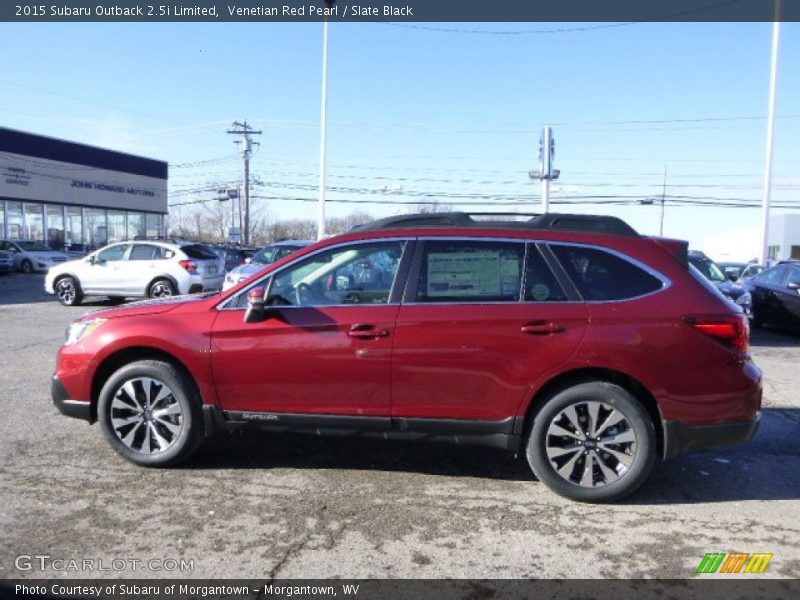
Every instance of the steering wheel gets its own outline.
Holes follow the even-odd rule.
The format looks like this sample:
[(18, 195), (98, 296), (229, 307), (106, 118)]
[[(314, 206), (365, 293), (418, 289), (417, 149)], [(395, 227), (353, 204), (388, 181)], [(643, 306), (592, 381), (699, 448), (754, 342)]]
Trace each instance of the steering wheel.
[(295, 297), (297, 306), (309, 305), (313, 305), (316, 299), (315, 295), (310, 285), (304, 282), (299, 282), (295, 288)]

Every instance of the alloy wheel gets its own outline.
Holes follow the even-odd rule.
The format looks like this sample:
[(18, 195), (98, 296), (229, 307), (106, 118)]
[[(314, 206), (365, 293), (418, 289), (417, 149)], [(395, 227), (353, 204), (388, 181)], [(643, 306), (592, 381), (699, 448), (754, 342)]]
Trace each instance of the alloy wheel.
[(115, 393), (110, 407), (111, 427), (117, 438), (129, 449), (142, 454), (155, 454), (163, 452), (174, 445), (181, 433), (184, 423), (183, 413), (181, 406), (172, 390), (164, 383), (154, 378), (140, 377), (126, 381)]
[(623, 477), (635, 460), (637, 449), (637, 438), (634, 430), (625, 414), (618, 408), (601, 401), (583, 401), (569, 405), (552, 419), (547, 429), (545, 447), (548, 460), (560, 477), (572, 484), (592, 488), (611, 484)]
[(154, 284), (151, 290), (151, 298), (160, 298), (171, 297), (173, 293), (172, 289), (169, 283), (163, 282), (158, 282)]
[(71, 279), (62, 279), (57, 283), (56, 290), (57, 296), (60, 302), (66, 305), (69, 305), (73, 303), (77, 294), (74, 284)]

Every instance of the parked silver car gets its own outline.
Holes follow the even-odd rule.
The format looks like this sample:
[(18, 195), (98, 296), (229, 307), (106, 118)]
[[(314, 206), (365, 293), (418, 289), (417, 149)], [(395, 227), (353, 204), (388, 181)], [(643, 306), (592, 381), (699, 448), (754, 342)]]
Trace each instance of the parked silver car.
[(257, 272), (266, 265), (271, 264), (313, 243), (312, 241), (298, 240), (285, 240), (267, 246), (263, 248), (251, 258), (247, 264), (234, 268), (227, 273), (223, 286), (223, 290), (226, 290), (245, 280)]
[(14, 263), (13, 256), (10, 252), (6, 251), (0, 250), (0, 274), (5, 274), (9, 273), (14, 270)]
[(6, 251), (12, 254), (14, 263), (16, 269), (25, 273), (31, 273), (39, 271), (47, 271), (50, 267), (67, 261), (69, 258), (65, 253), (54, 251), (44, 243), (39, 241), (21, 240), (2, 240), (0, 243), (0, 250)]

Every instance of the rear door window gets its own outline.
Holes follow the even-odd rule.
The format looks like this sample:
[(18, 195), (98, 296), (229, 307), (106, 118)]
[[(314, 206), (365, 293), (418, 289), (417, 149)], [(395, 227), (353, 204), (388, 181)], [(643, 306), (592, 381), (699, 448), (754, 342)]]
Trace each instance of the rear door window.
[(129, 255), (128, 260), (132, 261), (141, 260), (145, 261), (150, 260), (154, 260), (161, 257), (160, 247), (151, 245), (141, 244), (135, 244), (132, 249)]
[(426, 241), (425, 245), (415, 301), (426, 303), (518, 302), (520, 297), (525, 248), (524, 243), (481, 241)]
[(623, 258), (604, 250), (589, 247), (554, 244), (549, 246), (585, 301), (606, 301), (630, 299), (658, 291), (663, 287), (662, 281), (642, 268)]

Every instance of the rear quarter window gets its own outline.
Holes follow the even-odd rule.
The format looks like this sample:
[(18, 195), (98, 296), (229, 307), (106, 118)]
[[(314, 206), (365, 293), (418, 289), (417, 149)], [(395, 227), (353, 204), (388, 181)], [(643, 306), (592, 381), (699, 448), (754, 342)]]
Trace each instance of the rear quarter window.
[(635, 298), (660, 290), (664, 285), (662, 281), (642, 268), (621, 257), (601, 249), (580, 246), (562, 245), (550, 245), (551, 249), (585, 301), (609, 301)]
[(219, 259), (219, 256), (209, 248), (205, 246), (197, 244), (181, 246), (181, 251), (185, 253), (190, 259), (205, 260), (215, 260)]

